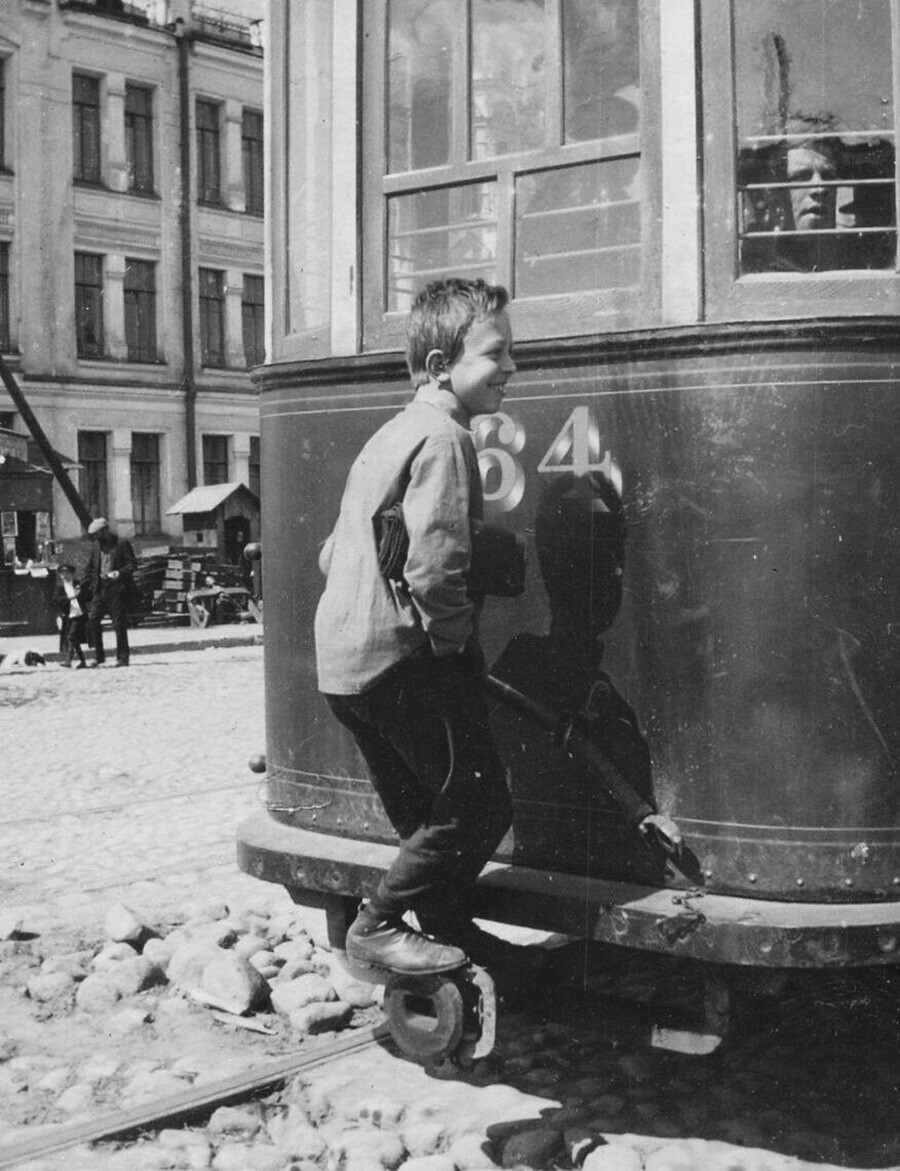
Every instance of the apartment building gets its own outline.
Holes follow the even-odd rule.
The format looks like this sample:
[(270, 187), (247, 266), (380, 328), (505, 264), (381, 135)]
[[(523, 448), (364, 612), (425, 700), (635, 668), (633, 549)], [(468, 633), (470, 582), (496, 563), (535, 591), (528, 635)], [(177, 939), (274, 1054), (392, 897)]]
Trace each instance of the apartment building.
[[(141, 5), (112, 0), (15, 0), (0, 7), (0, 350), (54, 447), (78, 465), (72, 474), (93, 515), (103, 515), (140, 546), (181, 539), (181, 517), (167, 511), (195, 485), (241, 482), (259, 494), (258, 408), (250, 372), (264, 357), (263, 292), (263, 65), (258, 24), (182, 0), (145, 0)], [(56, 541), (79, 537), (82, 525), (57, 486), (51, 522)], [(13, 401), (0, 388), (0, 427), (24, 431)]]

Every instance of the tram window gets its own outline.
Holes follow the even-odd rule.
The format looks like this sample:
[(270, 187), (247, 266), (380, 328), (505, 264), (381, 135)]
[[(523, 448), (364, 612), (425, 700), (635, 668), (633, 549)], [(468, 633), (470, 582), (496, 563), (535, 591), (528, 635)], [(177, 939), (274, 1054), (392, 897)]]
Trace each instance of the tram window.
[(568, 330), (593, 332), (603, 320), (622, 325), (636, 306), (642, 280), (651, 267), (642, 262), (656, 222), (643, 205), (641, 186), (647, 144), (642, 142), (639, 0), (470, 0), (385, 0), (365, 6), (364, 187), (364, 331), (367, 347), (395, 343), (414, 295), (428, 280), (463, 271), (506, 285), (521, 305), (528, 331), (549, 336), (564, 323)]
[(739, 273), (894, 269), (897, 253), (891, 0), (781, 0), (733, 4), (736, 113), (738, 136), (736, 176)]
[(613, 160), (521, 175), (516, 182), (516, 254), (515, 289), (520, 296), (542, 296), (574, 291), (636, 287), (640, 280), (640, 215), (637, 159)]

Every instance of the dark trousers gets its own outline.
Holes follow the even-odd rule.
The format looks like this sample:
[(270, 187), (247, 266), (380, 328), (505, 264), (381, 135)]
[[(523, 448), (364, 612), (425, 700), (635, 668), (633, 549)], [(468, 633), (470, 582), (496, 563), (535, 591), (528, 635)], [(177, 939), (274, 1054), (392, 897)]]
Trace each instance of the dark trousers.
[(105, 652), (103, 644), (102, 623), (103, 617), (108, 614), (111, 620), (116, 639), (116, 657), (118, 662), (128, 664), (130, 653), (127, 630), (127, 618), (126, 595), (122, 587), (110, 584), (100, 589), (94, 596), (91, 602), (88, 618), (90, 641), (94, 649), (96, 662), (102, 664), (105, 660)]
[(84, 664), (85, 658), (81, 644), (84, 639), (85, 627), (85, 618), (82, 614), (75, 617), (63, 617), (60, 632), (60, 652), (64, 662), (78, 661)]
[(503, 769), (492, 740), (479, 672), (466, 656), (410, 660), (361, 695), (325, 697), (336, 717), (351, 731), (368, 767), (372, 783), (401, 841), (398, 855), (381, 880), (369, 903), (374, 913), (389, 916), (413, 909), (438, 918), (469, 915), (468, 903), (476, 878), (511, 824), (511, 804)]

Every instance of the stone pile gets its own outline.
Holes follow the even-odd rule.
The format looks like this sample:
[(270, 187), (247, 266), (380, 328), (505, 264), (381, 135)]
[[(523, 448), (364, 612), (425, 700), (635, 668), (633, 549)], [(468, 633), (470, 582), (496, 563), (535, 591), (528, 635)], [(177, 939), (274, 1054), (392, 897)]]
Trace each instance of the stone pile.
[[(869, 1043), (863, 1079), (859, 1052), (836, 1055), (826, 1036), (808, 1030), (799, 1044), (784, 1035), (762, 1033), (709, 1059), (645, 1050), (618, 1007), (574, 995), (522, 1013), (503, 1009), (496, 1051), (464, 1072), (451, 1067), (428, 1072), (376, 1045), (311, 1070), (264, 1099), (220, 1107), (201, 1125), (167, 1128), (129, 1143), (77, 1148), (21, 1167), (28, 1171), (149, 1171), (208, 1168), (212, 1171), (486, 1171), (496, 1167), (599, 1171), (786, 1171), (803, 1168), (888, 1167), (900, 1163), (895, 1117), (897, 1067), (889, 1049)], [(304, 1035), (360, 1023), (371, 1012), (378, 989), (354, 981), (296, 914), (212, 906), (169, 929), (153, 929), (125, 907), (116, 906), (107, 914), (103, 946), (29, 953), (12, 938), (0, 946), (0, 981), (17, 980), (36, 1009), (98, 1024), (98, 1033), (137, 1041), (150, 1023), (177, 1039), (189, 1016), (254, 1025), (294, 1044)], [(216, 1059), (176, 1045), (168, 1060), (110, 1053), (107, 1045), (73, 1065), (18, 1054), (0, 1041), (0, 1106), (28, 1087), (55, 1100), (55, 1112), (38, 1121), (92, 1117), (105, 1108), (133, 1105), (248, 1070), (247, 1056), (220, 1048)], [(867, 1093), (862, 1113), (857, 1089), (864, 1084)], [(0, 1139), (22, 1138), (24, 1126)]]
[(165, 933), (152, 927), (121, 903), (110, 909), (104, 922), (105, 943), (95, 952), (85, 950), (47, 956), (26, 982), (26, 993), (31, 1000), (57, 1006), (69, 999), (77, 1012), (113, 1014), (113, 1031), (123, 1032), (146, 1021), (146, 1012), (132, 1002), (138, 994), (153, 990), (167, 990), (236, 1017), (252, 1014), (281, 1014), (296, 1035), (338, 1030), (348, 1023), (354, 1009), (374, 1005), (379, 990), (352, 978), (326, 944), (314, 942), (296, 917), (289, 914), (272, 916), (257, 907), (233, 916), (225, 905), (207, 907), (201, 914)]

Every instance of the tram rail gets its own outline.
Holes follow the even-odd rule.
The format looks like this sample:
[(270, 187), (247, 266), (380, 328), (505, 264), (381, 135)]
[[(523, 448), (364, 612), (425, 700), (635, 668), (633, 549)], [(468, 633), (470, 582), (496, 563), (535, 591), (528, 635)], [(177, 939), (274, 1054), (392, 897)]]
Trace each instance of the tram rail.
[(364, 1027), (348, 1037), (340, 1037), (317, 1046), (315, 1050), (289, 1054), (252, 1067), (246, 1074), (234, 1075), (130, 1108), (111, 1111), (95, 1119), (55, 1126), (50, 1133), (43, 1132), (0, 1147), (0, 1169), (9, 1168), (83, 1144), (101, 1142), (125, 1137), (136, 1132), (158, 1129), (165, 1124), (206, 1116), (217, 1107), (245, 1099), (259, 1092), (275, 1089), (292, 1076), (386, 1042), (390, 1036), (388, 1026), (384, 1023)]

